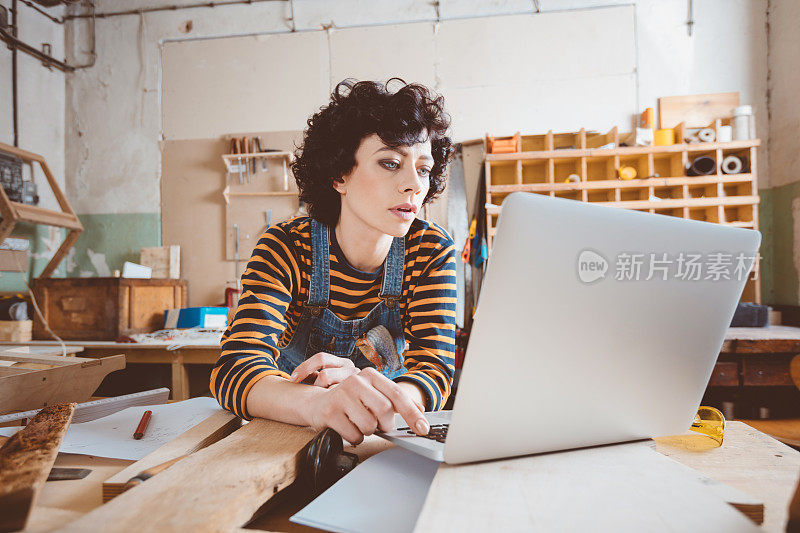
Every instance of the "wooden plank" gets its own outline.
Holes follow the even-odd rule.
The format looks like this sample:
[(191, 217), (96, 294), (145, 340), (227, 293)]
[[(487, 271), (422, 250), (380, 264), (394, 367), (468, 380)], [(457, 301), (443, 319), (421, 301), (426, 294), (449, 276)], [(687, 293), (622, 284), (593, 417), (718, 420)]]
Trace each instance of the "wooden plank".
[(735, 92), (676, 96), (662, 97), (658, 99), (659, 115), (659, 129), (676, 127), (679, 123), (684, 122), (686, 127), (706, 127), (717, 119), (732, 117), (734, 108), (739, 106), (739, 93)]
[(586, 182), (525, 184), (521, 185), (489, 185), (489, 193), (507, 193), (520, 191), (525, 192), (541, 192), (553, 190), (559, 191), (564, 190), (629, 188), (658, 187), (667, 187), (685, 185), (750, 182), (752, 178), (752, 174), (729, 175), (717, 176), (641, 178), (622, 181), (618, 179), (600, 180), (593, 180)]
[(58, 355), (41, 355), (34, 353), (29, 354), (4, 351), (0, 354), (0, 361), (9, 361), (29, 363), (38, 363), (56, 366), (64, 366), (78, 364), (94, 364), (95, 359), (76, 357), (66, 357)]
[(738, 363), (734, 362), (719, 362), (715, 364), (708, 386), (739, 386), (739, 380)]
[(745, 531), (753, 528), (753, 524), (727, 504), (699, 480), (696, 473), (652, 450), (646, 441), (464, 465), (441, 465), (434, 478), (414, 531), (688, 531), (717, 529), (721, 531)]
[(769, 358), (761, 357), (744, 357), (742, 360), (742, 386), (784, 386), (793, 387), (794, 383), (790, 375), (790, 361), (793, 356), (780, 354)]
[(32, 205), (24, 204), (17, 202), (11, 202), (17, 212), (20, 221), (43, 224), (53, 226), (65, 228), (71, 230), (82, 230), (82, 226), (75, 215), (51, 210)]
[(107, 502), (124, 492), (124, 486), (133, 477), (143, 471), (171, 460), (200, 450), (226, 437), (241, 426), (241, 419), (227, 411), (222, 411), (213, 415), (180, 435), (108, 479), (103, 484), (103, 502)]
[(52, 346), (32, 346), (26, 345), (16, 346), (0, 345), (0, 356), (5, 355), (13, 356), (17, 355), (56, 356), (63, 357), (64, 351), (68, 356), (82, 351), (84, 347), (75, 345), (67, 345), (62, 349), (61, 345), (55, 344)]
[(23, 529), (40, 491), (44, 485), (55, 460), (62, 440), (70, 423), (76, 403), (51, 405), (35, 416), (27, 426), (8, 439), (0, 449), (0, 531), (9, 531)]
[(7, 376), (0, 378), (0, 414), (22, 410), (34, 409), (62, 402), (87, 400), (97, 388), (108, 373), (125, 367), (125, 355), (118, 355), (100, 359), (69, 358), (76, 363), (14, 376)]
[(616, 156), (633, 156), (637, 155), (694, 152), (704, 152), (722, 148), (732, 150), (739, 150), (759, 146), (761, 142), (759, 138), (751, 140), (735, 141), (725, 143), (714, 143), (680, 144), (665, 146), (626, 147), (599, 149), (567, 149), (524, 152), (504, 154), (486, 154), (485, 158), (487, 162), (500, 161), (555, 159), (586, 157), (605, 157), (612, 158)]
[(293, 482), (297, 474), (303, 449), (316, 434), (314, 430), (262, 419), (255, 419), (225, 438), (193, 454), (138, 486), (122, 494), (64, 528), (65, 532), (105, 531), (109, 532), (150, 531), (222, 531), (244, 525), (258, 508), (276, 493)]

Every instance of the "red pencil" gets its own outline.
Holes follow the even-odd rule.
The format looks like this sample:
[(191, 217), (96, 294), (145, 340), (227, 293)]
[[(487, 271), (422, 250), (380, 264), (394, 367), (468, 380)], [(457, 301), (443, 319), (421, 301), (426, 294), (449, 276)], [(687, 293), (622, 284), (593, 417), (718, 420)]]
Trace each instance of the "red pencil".
[(146, 429), (150, 420), (153, 411), (148, 410), (144, 412), (142, 417), (132, 437), (137, 440), (141, 439), (144, 435)]

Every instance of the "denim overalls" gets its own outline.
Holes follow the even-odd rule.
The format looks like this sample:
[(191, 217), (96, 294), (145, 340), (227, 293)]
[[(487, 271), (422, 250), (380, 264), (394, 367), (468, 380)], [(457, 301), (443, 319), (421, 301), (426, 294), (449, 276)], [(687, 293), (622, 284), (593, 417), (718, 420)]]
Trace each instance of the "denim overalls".
[[(311, 225), (312, 247), (312, 270), (310, 282), (308, 302), (301, 302), (302, 313), (291, 339), (286, 346), (279, 346), (280, 354), (276, 362), (279, 369), (289, 374), (303, 361), (319, 352), (326, 352), (337, 356), (350, 358), (357, 368), (375, 367), (355, 346), (356, 341), (376, 325), (386, 326), (394, 340), (402, 363), (406, 345), (399, 305), (403, 279), (405, 246), (403, 237), (395, 237), (383, 265), (383, 276), (380, 294), (381, 302), (375, 305), (365, 317), (347, 321), (341, 320), (328, 308), (330, 280), (329, 245), (329, 227), (312, 218)], [(402, 367), (396, 371), (385, 369), (383, 374), (391, 379), (405, 373), (406, 369)]]

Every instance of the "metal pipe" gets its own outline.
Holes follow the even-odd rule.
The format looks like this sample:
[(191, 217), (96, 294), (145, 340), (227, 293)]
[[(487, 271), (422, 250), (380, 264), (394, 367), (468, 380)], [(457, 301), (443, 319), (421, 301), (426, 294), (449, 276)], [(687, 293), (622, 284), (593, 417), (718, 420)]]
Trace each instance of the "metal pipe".
[(54, 22), (60, 24), (64, 24), (64, 19), (59, 19), (51, 15), (37, 6), (33, 3), (28, 0), (21, 0), (25, 5), (41, 14), (49, 19)]
[[(16, 26), (14, 26), (14, 34), (10, 34), (6, 31), (0, 28), (0, 40), (6, 42), (12, 50), (12, 68), (16, 74), (16, 51), (18, 49), (40, 60), (49, 66), (54, 66), (60, 70), (66, 72), (74, 71), (75, 67), (71, 66), (48, 55), (16, 38)], [(13, 0), (12, 5), (17, 3)]]
[(142, 13), (147, 13), (163, 11), (173, 11), (196, 8), (201, 8), (205, 7), (209, 8), (220, 7), (239, 4), (251, 4), (265, 2), (285, 2), (289, 0), (232, 0), (224, 2), (211, 1), (209, 2), (200, 2), (192, 4), (164, 6), (160, 7), (153, 7), (112, 12), (98, 13), (94, 15), (80, 14), (82, 15), (66, 15), (63, 20), (68, 20), (93, 17), (98, 18), (105, 18), (117, 16), (132, 15), (138, 15)]

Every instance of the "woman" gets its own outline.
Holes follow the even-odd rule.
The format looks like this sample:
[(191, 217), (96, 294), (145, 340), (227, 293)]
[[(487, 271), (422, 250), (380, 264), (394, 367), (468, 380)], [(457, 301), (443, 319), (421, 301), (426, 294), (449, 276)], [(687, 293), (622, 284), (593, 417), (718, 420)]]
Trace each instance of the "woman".
[[(260, 417), (322, 429), (329, 426), (353, 444), (378, 430), (392, 430), (395, 411), (421, 436), (430, 430), (422, 412), (441, 409), (449, 394), (453, 376), (456, 292), (454, 242), (442, 228), (417, 218), (420, 208), (444, 190), (446, 165), (452, 150), (442, 96), (431, 95), (425, 87), (392, 79), (384, 85), (375, 82), (346, 80), (335, 87), (330, 103), (310, 118), (292, 169), (309, 215), (271, 226), (259, 240), (242, 278), (243, 291), (234, 318), (222, 339), (220, 357), (211, 375), (211, 389), (221, 406), (246, 419)], [(378, 326), (385, 326), (402, 360), (401, 370), (379, 369), (355, 345)], [(387, 88), (394, 80), (403, 84), (395, 93)]]

